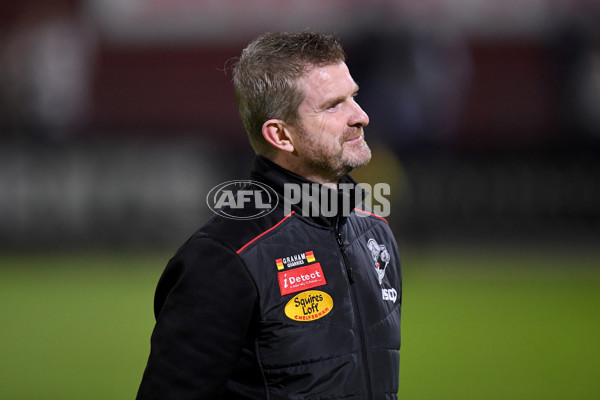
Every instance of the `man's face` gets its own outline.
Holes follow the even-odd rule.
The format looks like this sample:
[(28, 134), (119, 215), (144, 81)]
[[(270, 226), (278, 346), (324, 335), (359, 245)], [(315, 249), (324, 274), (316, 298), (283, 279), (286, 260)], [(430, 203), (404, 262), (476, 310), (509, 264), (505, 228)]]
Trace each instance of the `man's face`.
[(337, 64), (314, 68), (298, 80), (299, 87), (304, 93), (305, 97), (299, 107), (300, 126), (293, 129), (294, 148), (304, 167), (311, 174), (334, 182), (353, 169), (366, 165), (371, 157), (371, 152), (364, 139), (363, 127), (369, 123), (369, 117), (354, 100), (359, 88), (352, 78), (344, 62)]

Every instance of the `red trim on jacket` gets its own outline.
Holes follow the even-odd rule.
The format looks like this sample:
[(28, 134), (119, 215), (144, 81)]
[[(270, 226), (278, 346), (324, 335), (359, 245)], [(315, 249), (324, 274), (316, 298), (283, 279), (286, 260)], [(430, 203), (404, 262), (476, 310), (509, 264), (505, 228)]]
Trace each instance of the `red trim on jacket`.
[(263, 232), (251, 240), (239, 249), (236, 253), (238, 254), (245, 249), (245, 248), (258, 239), (275, 228), (282, 223), (291, 216), (291, 215), (295, 213), (295, 211), (291, 211), (291, 212), (271, 228)]
[(384, 218), (380, 216), (370, 212), (356, 208), (353, 210), (372, 216), (378, 218), (384, 221), (389, 225), (389, 222)]

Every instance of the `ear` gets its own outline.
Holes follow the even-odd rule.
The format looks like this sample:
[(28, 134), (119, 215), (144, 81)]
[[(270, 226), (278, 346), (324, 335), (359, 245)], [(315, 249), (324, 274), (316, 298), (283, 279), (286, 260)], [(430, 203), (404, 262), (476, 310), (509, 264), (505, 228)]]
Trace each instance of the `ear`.
[(294, 151), (294, 147), (290, 133), (289, 129), (283, 121), (278, 119), (272, 119), (267, 121), (263, 124), (262, 131), (263, 136), (267, 142), (268, 142), (273, 146), (278, 149), (290, 153)]

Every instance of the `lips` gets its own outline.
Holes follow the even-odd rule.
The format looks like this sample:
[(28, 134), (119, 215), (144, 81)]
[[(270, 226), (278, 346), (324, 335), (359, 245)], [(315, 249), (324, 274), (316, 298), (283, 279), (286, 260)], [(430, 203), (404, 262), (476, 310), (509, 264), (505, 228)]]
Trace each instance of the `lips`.
[(348, 143), (352, 143), (359, 142), (363, 137), (364, 136), (362, 130), (358, 132), (358, 134), (355, 132), (353, 132), (353, 134), (344, 136), (343, 142)]
[(359, 142), (360, 141), (363, 139), (363, 135), (361, 133), (360, 135), (349, 138), (345, 140), (345, 143), (350, 143), (350, 144)]

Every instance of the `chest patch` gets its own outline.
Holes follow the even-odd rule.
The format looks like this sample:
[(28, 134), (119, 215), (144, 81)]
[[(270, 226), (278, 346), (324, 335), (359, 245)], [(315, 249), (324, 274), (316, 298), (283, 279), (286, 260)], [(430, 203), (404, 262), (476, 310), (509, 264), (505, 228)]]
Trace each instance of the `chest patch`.
[(326, 283), (320, 263), (314, 263), (303, 267), (283, 271), (278, 273), (278, 278), (280, 290), (282, 296), (293, 293), (309, 289), (327, 284)]
[(333, 300), (330, 295), (322, 291), (314, 290), (310, 290), (298, 294), (289, 301), (285, 307), (285, 313), (288, 318), (297, 321), (304, 321), (306, 322), (316, 320), (321, 318), (328, 314), (333, 309)]
[(308, 251), (306, 252), (297, 254), (277, 259), (275, 261), (277, 268), (280, 271), (286, 268), (291, 268), (301, 266), (306, 264), (311, 263), (316, 261), (313, 251)]
[(382, 285), (384, 276), (385, 276), (385, 271), (391, 259), (390, 254), (387, 249), (385, 245), (378, 244), (375, 240), (371, 238), (367, 241), (367, 246), (370, 250), (378, 280), (379, 284)]

